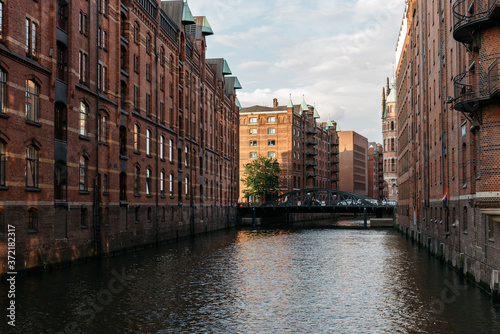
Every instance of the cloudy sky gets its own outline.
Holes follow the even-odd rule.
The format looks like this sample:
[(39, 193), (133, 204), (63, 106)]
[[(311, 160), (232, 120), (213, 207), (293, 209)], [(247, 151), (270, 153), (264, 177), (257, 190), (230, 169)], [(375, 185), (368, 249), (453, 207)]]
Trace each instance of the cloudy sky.
[(362, 134), (370, 141), (381, 142), (381, 97), (386, 78), (392, 76), (395, 59), (395, 52), (404, 10), (405, 0), (187, 0), (194, 16), (206, 16), (215, 34), (207, 38), (207, 56), (211, 58), (223, 57), (227, 60), (232, 71), (239, 79), (243, 87), (237, 94), (243, 107), (258, 105), (272, 106), (272, 99), (277, 97), (281, 105), (286, 105), (291, 93), (294, 104), (300, 104), (304, 94), (307, 104), (316, 105), (322, 120), (333, 119), (343, 131), (352, 130)]

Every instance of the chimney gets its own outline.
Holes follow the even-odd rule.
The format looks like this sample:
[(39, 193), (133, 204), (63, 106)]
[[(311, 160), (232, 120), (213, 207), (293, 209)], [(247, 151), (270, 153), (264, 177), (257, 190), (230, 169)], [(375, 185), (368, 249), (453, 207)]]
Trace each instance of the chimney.
[(275, 98), (273, 100), (273, 108), (277, 108), (278, 106), (278, 100), (279, 99)]

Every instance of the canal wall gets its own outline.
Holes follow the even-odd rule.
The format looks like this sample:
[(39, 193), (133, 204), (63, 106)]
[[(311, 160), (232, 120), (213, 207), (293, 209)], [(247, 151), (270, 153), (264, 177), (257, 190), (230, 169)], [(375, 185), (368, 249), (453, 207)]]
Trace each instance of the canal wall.
[[(40, 270), (46, 270), (79, 262), (83, 262), (96, 257), (109, 256), (173, 241), (178, 239), (218, 230), (234, 227), (237, 220), (237, 206), (205, 205), (164, 205), (159, 206), (157, 211), (154, 207), (138, 206), (110, 206), (108, 210), (103, 211), (102, 223), (97, 226), (90, 225), (81, 225), (82, 215), (94, 212), (92, 206), (82, 206), (61, 209), (48, 206), (39, 210), (39, 230), (35, 233), (31, 233), (24, 225), (16, 224), (15, 257), (15, 269), (19, 273)], [(0, 277), (13, 270), (7, 270), (7, 243), (0, 246)]]
[(464, 249), (460, 249), (446, 239), (447, 235), (443, 235), (443, 239), (439, 239), (418, 230), (412, 226), (409, 227), (398, 223), (394, 227), (407, 238), (410, 239), (426, 249), (429, 253), (445, 262), (470, 280), (491, 294), (492, 298), (495, 303), (500, 303), (499, 283), (500, 277), (500, 272), (499, 270), (500, 262), (494, 262), (497, 266), (489, 265), (487, 260), (488, 252), (487, 248), (483, 249), (480, 247), (464, 247)]

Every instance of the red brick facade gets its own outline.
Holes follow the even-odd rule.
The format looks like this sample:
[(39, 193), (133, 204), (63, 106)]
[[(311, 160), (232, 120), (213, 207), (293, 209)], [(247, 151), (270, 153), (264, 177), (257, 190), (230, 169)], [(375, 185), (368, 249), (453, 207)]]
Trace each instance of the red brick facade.
[[(259, 156), (277, 159), (282, 171), (281, 174), (282, 194), (295, 190), (309, 188), (318, 188), (337, 189), (338, 177), (338, 138), (336, 130), (336, 124), (331, 122), (317, 123), (316, 119), (320, 117), (314, 107), (308, 106), (305, 102), (301, 105), (294, 105), (290, 102), (287, 106), (279, 106), (276, 98), (272, 107), (255, 106), (242, 109), (240, 113), (240, 181), (244, 174), (244, 166)], [(245, 185), (240, 183), (240, 197), (243, 201)]]
[(397, 88), (399, 187), (399, 221), (404, 229), (432, 251), (449, 261), (460, 270), (493, 289), (498, 289), (498, 273), (500, 269), (500, 253), (498, 245), (500, 241), (500, 151), (498, 144), (500, 137), (499, 88), (498, 63), (500, 47), (500, 29), (497, 25), (500, 5), (497, 1), (459, 1), (452, 2), (428, 1), (410, 1), (407, 13), (408, 28), (397, 72)]
[[(107, 254), (128, 248), (226, 227), (234, 221), (238, 193), (238, 110), (235, 89), (241, 88), (223, 59), (205, 59), (206, 37), (212, 32), (204, 17), (192, 18), (183, 1), (129, 0), (88, 0), (66, 1), (1, 0), (0, 86), (0, 241), (4, 244), (7, 223), (16, 226), (17, 269), (41, 267), (101, 254)], [(1, 274), (6, 270), (6, 247), (0, 248)]]

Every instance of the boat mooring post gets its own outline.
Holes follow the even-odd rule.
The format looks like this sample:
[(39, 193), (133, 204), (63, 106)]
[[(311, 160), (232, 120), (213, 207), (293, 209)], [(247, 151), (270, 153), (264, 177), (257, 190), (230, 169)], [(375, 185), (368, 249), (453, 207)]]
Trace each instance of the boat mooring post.
[(252, 207), (253, 217), (253, 221), (252, 219), (254, 229), (256, 226), (256, 211), (255, 206), (253, 209)]
[(367, 209), (365, 206), (363, 213), (364, 211), (364, 228), (367, 229), (368, 229), (367, 220)]

